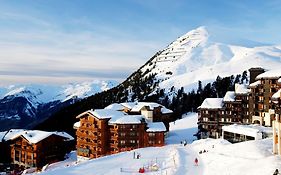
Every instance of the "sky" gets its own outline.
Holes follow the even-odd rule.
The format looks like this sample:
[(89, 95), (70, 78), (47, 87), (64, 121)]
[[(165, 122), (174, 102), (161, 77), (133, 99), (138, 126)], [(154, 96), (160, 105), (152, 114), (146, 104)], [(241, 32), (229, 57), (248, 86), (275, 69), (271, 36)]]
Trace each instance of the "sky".
[(116, 80), (120, 82), (124, 80), (141, 66), (158, 51), (162, 49), (175, 39), (191, 30), (201, 26), (205, 26), (213, 40), (224, 43), (246, 45), (250, 43), (256, 45), (264, 44), (268, 45), (281, 44), (281, 12), (281, 0), (254, 0), (250, 1), (240, 0), (231, 1), (225, 0), (104, 0), (0, 0), (0, 85), (40, 83), (49, 84), (62, 84), (96, 80)]

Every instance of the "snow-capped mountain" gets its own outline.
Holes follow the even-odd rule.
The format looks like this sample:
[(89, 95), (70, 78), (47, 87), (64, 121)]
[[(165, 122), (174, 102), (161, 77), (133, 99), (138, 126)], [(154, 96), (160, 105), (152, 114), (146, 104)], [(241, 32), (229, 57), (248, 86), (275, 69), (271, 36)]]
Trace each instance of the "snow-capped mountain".
[(52, 112), (54, 112), (60, 108), (76, 101), (95, 94), (109, 89), (117, 85), (117, 82), (113, 81), (94, 81), (92, 82), (86, 82), (79, 84), (71, 84), (59, 86), (51, 85), (40, 85), (36, 84), (26, 85), (13, 85), (5, 87), (0, 87), (0, 129), (4, 129), (7, 122), (9, 123), (13, 123), (15, 127), (19, 126), (23, 127), (23, 125), (27, 124), (36, 120), (39, 118), (43, 119), (46, 115), (46, 111), (48, 111), (48, 116), (50, 116)]
[[(273, 46), (262, 46), (254, 47), (238, 46), (216, 42), (211, 39), (210, 35), (205, 27), (199, 27), (178, 38), (165, 48), (159, 51), (154, 55), (142, 66), (115, 88), (89, 98), (81, 100), (78, 105), (72, 105), (68, 108), (60, 111), (61, 113), (52, 116), (46, 121), (40, 125), (37, 129), (48, 129), (51, 124), (54, 129), (63, 129), (67, 131), (72, 131), (73, 124), (76, 120), (76, 115), (92, 108), (103, 108), (111, 103), (118, 102), (133, 101), (137, 100), (142, 101), (156, 101), (166, 106), (180, 114), (183, 106), (189, 106), (189, 111), (198, 107), (195, 103), (189, 103), (192, 97), (180, 101), (176, 99), (178, 90), (184, 88), (185, 95), (193, 89), (197, 89), (199, 79), (202, 83), (202, 86), (215, 81), (217, 76), (224, 77), (240, 74), (245, 71), (253, 67), (262, 67), (266, 69), (275, 69), (281, 67), (281, 45)], [(66, 123), (63, 127), (59, 124), (63, 122)]]
[(210, 39), (210, 35), (205, 27), (200, 27), (194, 30), (193, 30), (178, 38), (164, 49), (158, 52), (155, 57), (148, 62), (141, 68), (141, 72), (146, 72), (145, 76), (156, 74), (156, 79), (160, 81), (159, 85), (160, 89), (168, 89), (172, 87), (179, 88), (184, 87), (186, 91), (196, 88), (199, 80), (203, 82), (209, 82), (214, 80), (219, 75), (222, 77), (239, 74), (252, 67), (262, 67), (266, 69), (271, 69), (280, 68), (281, 64), (281, 45), (275, 46), (244, 47), (215, 42)]

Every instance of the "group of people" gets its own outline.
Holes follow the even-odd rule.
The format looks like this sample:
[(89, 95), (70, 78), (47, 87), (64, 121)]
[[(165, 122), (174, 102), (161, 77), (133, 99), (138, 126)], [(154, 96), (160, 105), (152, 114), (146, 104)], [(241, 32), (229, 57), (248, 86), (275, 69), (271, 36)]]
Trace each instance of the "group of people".
[(182, 144), (180, 145), (186, 146), (187, 145), (187, 141), (185, 140), (180, 142)]
[(199, 154), (205, 153), (209, 151), (204, 149), (203, 151), (201, 150), (200, 149)]

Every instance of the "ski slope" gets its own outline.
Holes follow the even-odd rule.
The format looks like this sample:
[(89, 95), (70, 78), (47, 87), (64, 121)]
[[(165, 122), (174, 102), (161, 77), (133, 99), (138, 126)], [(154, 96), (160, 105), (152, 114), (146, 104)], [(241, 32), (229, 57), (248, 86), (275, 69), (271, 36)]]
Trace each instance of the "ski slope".
[[(225, 140), (219, 139), (205, 139), (193, 141), (195, 139), (193, 136), (197, 129), (197, 113), (189, 113), (182, 119), (170, 124), (170, 131), (167, 137), (167, 145), (162, 147), (153, 147), (138, 149), (92, 160), (78, 162), (73, 155), (68, 160), (51, 165), (43, 172), (38, 174), (43, 175), (113, 175), (138, 174), (139, 168), (145, 167), (146, 172), (143, 174), (154, 175), (240, 175), (261, 175), (272, 174), (277, 167), (281, 171), (281, 161), (280, 157), (272, 154), (272, 139), (267, 139), (259, 141), (251, 141), (234, 144), (232, 144)], [(157, 165), (159, 171), (152, 171), (152, 165)], [(194, 165), (194, 158), (198, 158), (199, 162), (198, 166)], [(140, 155), (140, 159), (134, 159), (134, 153)], [(185, 146), (179, 142), (186, 140), (188, 144)], [(199, 151), (207, 151), (199, 155)]]

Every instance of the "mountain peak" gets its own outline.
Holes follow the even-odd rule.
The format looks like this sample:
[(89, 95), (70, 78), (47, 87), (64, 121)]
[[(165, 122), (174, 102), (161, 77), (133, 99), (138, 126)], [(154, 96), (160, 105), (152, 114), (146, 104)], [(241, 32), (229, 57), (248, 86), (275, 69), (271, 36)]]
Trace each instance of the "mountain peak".
[(188, 48), (194, 48), (200, 45), (203, 46), (206, 44), (209, 37), (209, 34), (205, 26), (201, 26), (195, 29), (190, 31), (178, 38), (168, 46), (168, 48), (177, 49), (180, 47), (185, 48), (185, 50), (188, 50)]

